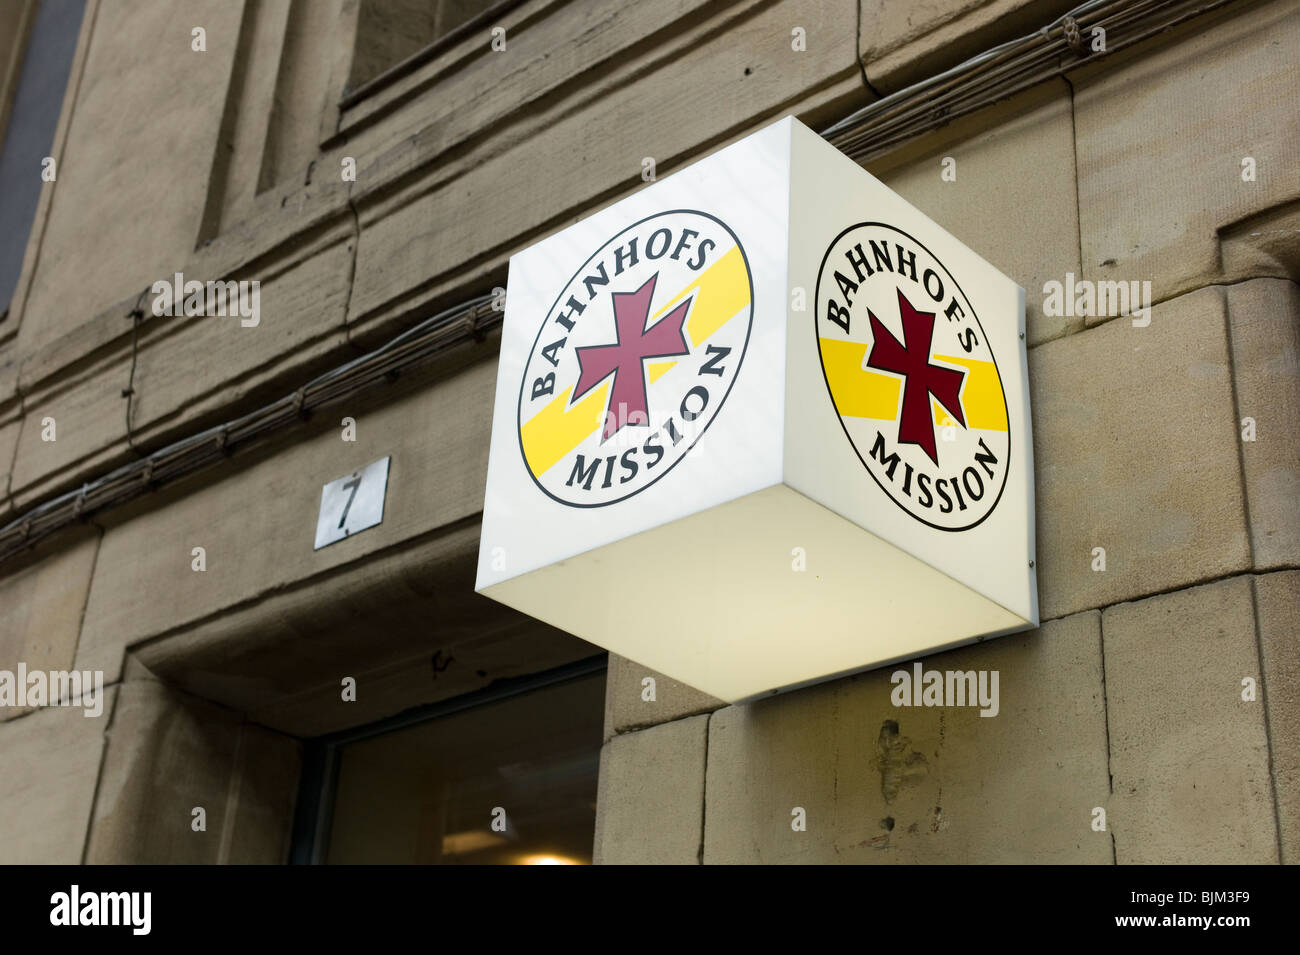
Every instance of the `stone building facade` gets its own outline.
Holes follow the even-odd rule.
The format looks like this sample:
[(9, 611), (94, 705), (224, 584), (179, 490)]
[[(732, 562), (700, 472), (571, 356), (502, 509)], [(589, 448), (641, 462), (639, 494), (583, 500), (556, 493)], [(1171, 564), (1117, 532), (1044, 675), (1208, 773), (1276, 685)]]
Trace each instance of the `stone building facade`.
[[(548, 673), (590, 681), (602, 666), (599, 649), (474, 594), (498, 333), (472, 322), (428, 360), (244, 442), (223, 428), (451, 307), (505, 286), (509, 255), (645, 185), (643, 159), (665, 175), (789, 113), (818, 130), (989, 49), (1057, 22), (1074, 4), (1052, 0), (660, 0), (644, 1), (295, 0), (85, 0), (48, 149), (56, 176), (28, 164), (35, 205), (0, 340), (0, 669), (103, 672), (103, 715), (58, 705), (0, 706), (0, 862), (280, 862), (323, 857), (318, 790), (341, 777), (321, 766), (322, 743), (409, 713), (436, 714)], [(1296, 422), (1300, 409), (1300, 8), (1291, 0), (1233, 0), (1112, 53), (1062, 52), (1063, 71), (950, 122), (936, 122), (867, 160), (869, 170), (1027, 290), (1041, 628), (926, 659), (931, 668), (1000, 671), (1001, 712), (893, 706), (888, 668), (730, 707), (621, 658), (607, 659), (591, 854), (604, 863), (1285, 862), (1300, 861), (1300, 518)], [(391, 462), (382, 524), (326, 548), (312, 549), (321, 485), (387, 455)], [(98, 507), (88, 492), (56, 531), (38, 534), (43, 506), (200, 434), (215, 450), (210, 462), (185, 474), (143, 474), (138, 492)], [(258, 318), (153, 316), (152, 285), (174, 277), (260, 283)], [(1, 117), (15, 134), (43, 3), (19, 0), (0, 13)], [(1149, 281), (1149, 322), (1047, 306), (1049, 282)], [(413, 860), (399, 826), (384, 858)]]

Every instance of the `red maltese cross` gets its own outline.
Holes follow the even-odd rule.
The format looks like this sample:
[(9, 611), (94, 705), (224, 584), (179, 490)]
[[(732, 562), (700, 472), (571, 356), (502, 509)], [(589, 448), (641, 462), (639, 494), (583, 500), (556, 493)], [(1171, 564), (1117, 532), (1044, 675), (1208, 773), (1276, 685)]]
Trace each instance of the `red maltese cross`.
[(602, 442), (610, 438), (625, 425), (649, 425), (646, 375), (643, 362), (648, 359), (686, 356), (691, 352), (684, 333), (684, 324), (692, 299), (682, 302), (650, 328), (646, 328), (658, 273), (633, 292), (612, 292), (617, 341), (610, 344), (580, 347), (576, 351), (581, 373), (571, 400), (575, 401), (612, 374), (614, 378)]
[(868, 367), (903, 375), (905, 379), (898, 442), (919, 445), (937, 466), (937, 448), (930, 402), (931, 394), (964, 428), (966, 424), (959, 398), (965, 372), (930, 364), (929, 360), (936, 314), (916, 310), (900, 290), (898, 296), (905, 344), (900, 343), (868, 309), (873, 344), (866, 363)]

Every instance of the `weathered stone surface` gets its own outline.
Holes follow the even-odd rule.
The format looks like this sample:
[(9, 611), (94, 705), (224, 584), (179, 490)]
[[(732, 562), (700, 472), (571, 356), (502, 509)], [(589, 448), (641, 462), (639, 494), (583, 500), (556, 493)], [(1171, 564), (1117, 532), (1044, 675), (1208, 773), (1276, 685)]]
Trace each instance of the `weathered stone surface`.
[(49, 707), (16, 720), (0, 723), (0, 864), (76, 864), (81, 862), (96, 788), (106, 727), (113, 709), (116, 687), (106, 687), (103, 715), (89, 718), (81, 707)]
[[(1156, 301), (1211, 282), (1236, 279), (1259, 273), (1229, 274), (1221, 267), (1218, 232), (1226, 226), (1300, 197), (1300, 166), (1292, 160), (1300, 151), (1300, 117), (1295, 109), (1295, 64), (1300, 57), (1300, 8), (1288, 0), (1255, 5), (1231, 5), (1211, 18), (1201, 17), (1170, 37), (1124, 50), (1074, 74), (1081, 236), (1084, 275), (1089, 279), (1151, 280)], [(1256, 180), (1242, 181), (1244, 157), (1256, 160)], [(1300, 247), (1300, 233), (1292, 233), (1288, 245)]]
[(869, 82), (881, 92), (891, 92), (949, 68), (993, 46), (1040, 29), (1076, 5), (1070, 0), (912, 0), (906, 4), (887, 0), (865, 0), (860, 5), (860, 51)]
[[(1110, 837), (1091, 830), (1092, 808), (1107, 804), (1108, 786), (1099, 614), (1090, 612), (1051, 622), (1040, 629), (923, 659), (924, 670), (989, 670), (999, 672), (998, 715), (982, 718), (978, 707), (895, 707), (890, 674), (913, 667), (906, 663), (763, 701), (722, 709), (712, 715), (709, 738), (704, 862), (709, 863), (913, 863), (1111, 862)], [(806, 811), (806, 832), (791, 828), (796, 807)]]
[[(213, 705), (183, 699), (157, 680), (139, 680), (121, 684), (92, 820), (86, 858), (91, 864), (136, 862), (193, 864), (218, 861), (225, 815), (238, 744), (238, 720)], [(202, 808), (206, 814), (205, 831), (192, 831), (193, 809)]]
[[(496, 361), (490, 349), (477, 345), (461, 359), (488, 358), (445, 372), (434, 381), (414, 379), (383, 405), (359, 401), (329, 408), (299, 442), (238, 457), (227, 467), (110, 514), (78, 653), (80, 663), (117, 673), (125, 645), (182, 626), (313, 575), (356, 560), (481, 511)], [(313, 546), (322, 485), (387, 455), (391, 459), (382, 524), (315, 552)], [(339, 423), (344, 415), (356, 418), (356, 442), (343, 442)], [(192, 570), (192, 549), (206, 548), (206, 572)]]
[(1222, 273), (1227, 276), (1285, 276), (1294, 280), (1300, 273), (1300, 243), (1295, 239), (1300, 233), (1300, 199), (1270, 207), (1257, 214), (1238, 220), (1229, 226), (1220, 229)]
[[(15, 673), (20, 662), (30, 670), (69, 670), (72, 666), (99, 538), (98, 531), (82, 528), (69, 536), (44, 547), (24, 566), (0, 578), (0, 669)], [(27, 713), (32, 708), (0, 707), (0, 722)]]
[[(91, 319), (103, 306), (134, 293), (174, 270), (197, 239), (244, 5), (212, 0), (198, 0), (179, 18), (170, 6), (151, 4), (99, 4), (84, 71), (93, 80), (80, 86), (43, 240), (40, 259), (26, 303), (20, 338), (27, 353)], [(191, 30), (198, 25), (206, 29), (206, 52), (191, 52)], [(160, 56), (177, 68), (159, 70)]]
[[(24, 362), (22, 369), (28, 419), (20, 443), (13, 484), (15, 506), (27, 506), (135, 456), (126, 445), (126, 387), (131, 386), (131, 437), (137, 448), (150, 449), (283, 395), (321, 371), (351, 357), (343, 319), (352, 269), (352, 221), (337, 220), (317, 231), (316, 238), (238, 277), (259, 282), (259, 324), (245, 328), (239, 315), (146, 316), (137, 330), (135, 373), (131, 375), (131, 311), (137, 304), (148, 314), (156, 297), (151, 290), (109, 311)], [(191, 259), (182, 275), (201, 282), (225, 273), (197, 271), (199, 263), (217, 261), (227, 254), (209, 252)], [(73, 374), (57, 374), (58, 366), (88, 348), (101, 349), (92, 363)], [(42, 442), (39, 423), (47, 414), (58, 422), (58, 442)], [(124, 337), (113, 339), (109, 323)]]
[[(1155, 307), (1147, 327), (1136, 327), (1126, 318), (1031, 349), (1029, 356), (1036, 484), (1038, 574), (1042, 617), (1049, 618), (1245, 570), (1250, 561), (1222, 290), (1209, 287)], [(1096, 548), (1105, 549), (1105, 571), (1094, 570)]]
[(22, 423), (22, 418), (16, 418), (0, 425), (0, 523), (6, 522), (11, 508), (9, 497), (10, 476)]
[[(626, 658), (610, 653), (608, 663), (605, 714), (605, 740), (615, 735), (715, 710), (726, 704), (719, 700)], [(647, 688), (642, 682), (648, 678), (654, 681), (654, 701), (644, 699)]]
[(1243, 678), (1260, 679), (1250, 578), (1243, 576), (1105, 609), (1102, 618), (1113, 796), (1108, 817), (1119, 864), (1201, 864), (1277, 862), (1277, 848), (1263, 700), (1243, 701)]
[(260, 189), (283, 183), (301, 183), (317, 176), (341, 179), (339, 162), (315, 164), (320, 154), (322, 116), (338, 102), (329, 98), (331, 62), (327, 52), (339, 27), (344, 0), (325, 0), (319, 3), (291, 5), (279, 57), (279, 71), (260, 165)]
[[(202, 229), (204, 238), (214, 236), (246, 215), (253, 205), (259, 185), (269, 134), (268, 119), (271, 115), (279, 79), (283, 75), (287, 82), (292, 73), (281, 65), (290, 15), (290, 0), (266, 0), (246, 5), (241, 24), (239, 43), (235, 56), (237, 67), (232, 77), (231, 94), (236, 100), (225, 112)], [(334, 2), (313, 5), (324, 11), (333, 12)]]
[[(298, 743), (242, 721), (236, 714), (175, 692), (157, 680), (143, 679), (121, 684), (85, 857), (89, 863), (279, 863), (285, 861), (298, 771)], [(194, 808), (205, 809), (205, 831), (194, 831)]]
[[(680, 21), (709, 5), (709, 0), (663, 0), (655, 4), (587, 4), (573, 8), (550, 0), (538, 0), (501, 11), (493, 22), (507, 32), (507, 55), (485, 55), (489, 33), (469, 34), (407, 75), (393, 79), (343, 107), (341, 130), (355, 146), (353, 155), (382, 156), (404, 139), (417, 148), (402, 150), (407, 159), (426, 161), (453, 146), (493, 130), (492, 152), (517, 139), (519, 132), (498, 121), (513, 114), (530, 112), (585, 72), (598, 90), (618, 83), (618, 67), (642, 59), (636, 48), (661, 31), (668, 34), (683, 29)], [(358, 179), (359, 194), (379, 185), (367, 175)], [(436, 86), (439, 96), (418, 95)], [(613, 66), (615, 76), (605, 74)]]
[(704, 803), (705, 761), (709, 715), (699, 715), (613, 738), (602, 748), (593, 861), (598, 864), (696, 864), (699, 860)]
[[(390, 548), (205, 619), (138, 648), (127, 660), (137, 657), (167, 682), (243, 713), (255, 722), (306, 739), (381, 719), (407, 709), (483, 689), (496, 681), (533, 673), (599, 654), (598, 648), (474, 593), (479, 533), (478, 523), (467, 522), (400, 547)], [(343, 702), (340, 683), (345, 676), (356, 680), (356, 699)]]
[(1263, 669), (1263, 684), (1271, 748), (1273, 781), (1280, 832), (1281, 862), (1288, 864), (1300, 863), (1300, 652), (1300, 571), (1287, 571), (1259, 576), (1255, 581), (1255, 602)]
[[(249, 376), (264, 375), (267, 361), (279, 359), (274, 371), (282, 375), (292, 367), (306, 365), (322, 350), (337, 349), (344, 341), (344, 313), (350, 277), (352, 242), (337, 244), (265, 280), (253, 272), (247, 278), (259, 280), (259, 320), (255, 326), (244, 326), (241, 316), (151, 319), (163, 323), (181, 323), (185, 326), (140, 352), (136, 374), (138, 396), (132, 414), (132, 426), (144, 434), (163, 420), (194, 410), (193, 405), (228, 406), (250, 387)], [(305, 382), (309, 376), (300, 372), (299, 379)], [(212, 402), (214, 394), (225, 400)]]
[[(660, 178), (720, 142), (792, 111), (803, 115), (827, 104), (866, 101), (855, 57), (855, 7), (849, 2), (800, 7), (790, 1), (769, 5), (750, 3), (726, 8), (708, 23), (694, 25), (669, 56), (621, 64), (619, 77), (637, 80), (614, 86), (576, 114), (562, 102), (528, 116), (534, 132), (514, 148), (486, 159), (476, 156), (438, 166), (435, 178), (361, 206), (362, 230), (349, 321), (378, 320), (394, 302), (410, 309), (409, 294), (478, 259), (507, 253), (510, 248), (642, 184), (642, 159), (652, 157)], [(802, 24), (816, 54), (791, 50), (791, 28)], [(389, 179), (389, 173), (364, 167), (357, 182)], [(408, 166), (409, 160), (397, 155), (382, 159), (385, 166)], [(582, 162), (568, 161), (576, 142), (583, 143)]]
[(1295, 423), (1300, 420), (1300, 290), (1292, 281), (1273, 279), (1260, 279), (1229, 286), (1227, 296), (1238, 410), (1242, 418), (1254, 419), (1254, 440), (1243, 440), (1241, 445), (1255, 568), (1267, 569), (1300, 563), (1300, 434)]
[(298, 793), (302, 746), (298, 740), (247, 722), (242, 725), (238, 771), (239, 789), (228, 816), (230, 823), (223, 832), (221, 863), (229, 864), (283, 864), (288, 861), (292, 834), (292, 823)]
[[(1083, 318), (1044, 315), (1042, 289), (1046, 281), (1064, 282), (1067, 273), (1080, 274), (1072, 112), (1069, 87), (1058, 79), (958, 121), (867, 165), (869, 171), (1026, 289), (1027, 341), (1032, 345), (1084, 328)], [(943, 162), (949, 157), (955, 160), (956, 181), (942, 180)]]
[[(25, 401), (25, 415), (11, 475), (11, 493), (16, 507), (23, 509), (66, 487), (70, 480), (69, 469), (79, 468), (88, 473), (100, 473), (123, 461), (129, 453), (126, 443), (126, 398), (122, 393), (130, 379), (130, 354), (95, 366), (84, 374), (51, 381), (52, 387), (28, 395)], [(46, 417), (54, 419), (54, 440), (44, 441)]]

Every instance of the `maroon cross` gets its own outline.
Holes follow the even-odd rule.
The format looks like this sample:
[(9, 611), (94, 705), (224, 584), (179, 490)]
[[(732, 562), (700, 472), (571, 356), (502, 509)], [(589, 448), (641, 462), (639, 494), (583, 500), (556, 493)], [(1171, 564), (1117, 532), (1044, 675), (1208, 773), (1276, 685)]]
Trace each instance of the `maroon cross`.
[(930, 364), (929, 360), (936, 314), (917, 311), (899, 290), (898, 299), (906, 345), (900, 344), (883, 324), (868, 310), (873, 342), (866, 366), (905, 376), (901, 418), (898, 438), (899, 442), (919, 445), (937, 466), (937, 449), (929, 399), (932, 394), (957, 421), (966, 426), (959, 398), (965, 372)]
[(609, 439), (624, 425), (649, 424), (647, 388), (644, 364), (645, 359), (679, 357), (689, 354), (690, 349), (685, 337), (684, 324), (692, 299), (684, 301), (651, 327), (646, 328), (658, 272), (634, 292), (612, 293), (616, 330), (616, 342), (609, 344), (576, 348), (581, 373), (571, 400), (575, 401), (613, 373), (614, 379), (602, 442)]

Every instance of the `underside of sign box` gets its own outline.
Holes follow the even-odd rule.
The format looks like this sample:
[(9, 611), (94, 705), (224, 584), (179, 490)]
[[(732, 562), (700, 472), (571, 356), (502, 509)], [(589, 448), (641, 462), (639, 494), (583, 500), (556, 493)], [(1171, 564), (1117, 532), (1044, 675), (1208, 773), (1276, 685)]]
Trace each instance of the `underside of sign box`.
[[(727, 702), (737, 702), (1032, 626), (1029, 622), (787, 486), (777, 485), (485, 588), (484, 595), (538, 617), (547, 622)], [(556, 602), (557, 592), (573, 595), (566, 602)]]

